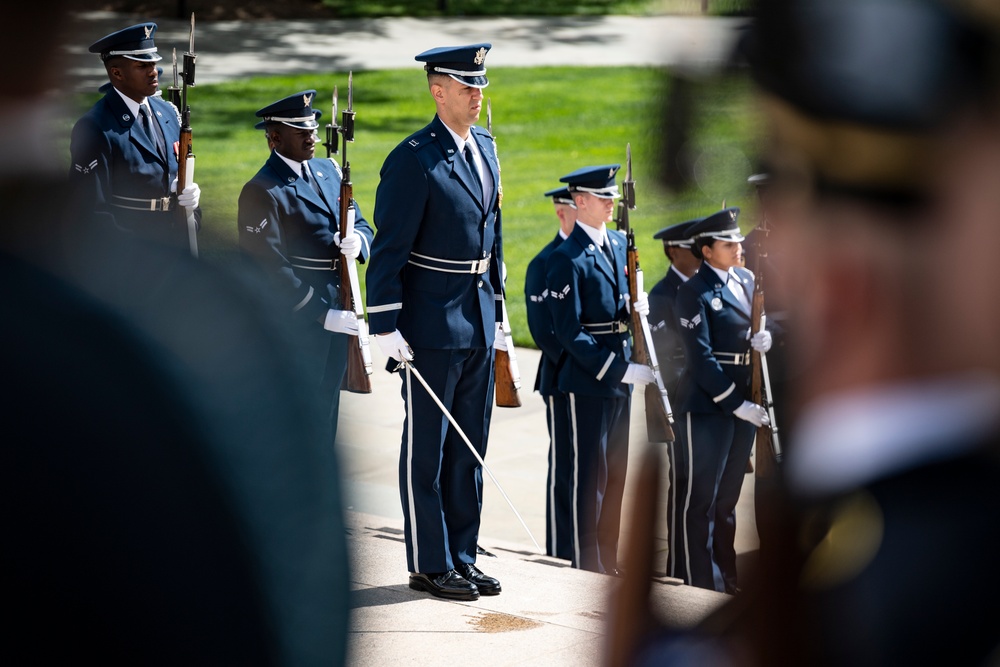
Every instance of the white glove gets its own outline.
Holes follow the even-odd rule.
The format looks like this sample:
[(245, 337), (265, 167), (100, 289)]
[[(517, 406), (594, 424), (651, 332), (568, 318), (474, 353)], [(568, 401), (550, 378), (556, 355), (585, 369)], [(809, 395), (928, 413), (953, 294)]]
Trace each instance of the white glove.
[(732, 413), (739, 418), (749, 422), (758, 427), (771, 424), (766, 410), (761, 406), (749, 401), (745, 401)]
[(362, 242), (360, 236), (355, 232), (353, 232), (341, 241), (339, 230), (334, 235), (334, 242), (340, 249), (341, 254), (348, 260), (354, 260), (360, 255)]
[(354, 311), (338, 310), (329, 309), (325, 317), (324, 324), (324, 329), (333, 332), (353, 335), (357, 335), (359, 331), (358, 321)]
[(648, 296), (647, 292), (643, 291), (638, 296), (633, 305), (635, 312), (642, 316), (648, 316), (649, 311)]
[(772, 347), (772, 336), (770, 332), (764, 329), (761, 330), (750, 338), (751, 347), (755, 350), (761, 353), (766, 353)]
[(494, 346), (496, 350), (507, 351), (506, 336), (502, 327), (502, 323), (496, 322), (495, 342)]
[(629, 384), (638, 384), (643, 385), (653, 383), (655, 379), (653, 372), (649, 367), (643, 364), (633, 363), (629, 363), (628, 367), (622, 379), (622, 383)]
[[(178, 196), (178, 204), (184, 208), (193, 209), (198, 207), (200, 200), (200, 188), (197, 183), (193, 183), (184, 189)], [(170, 186), (170, 192), (174, 193), (177, 192), (178, 179), (174, 178)]]
[(380, 349), (386, 356), (399, 361), (405, 360), (408, 361), (413, 361), (413, 351), (398, 330), (394, 330), (393, 332), (385, 334), (379, 334), (375, 336), (375, 340)]

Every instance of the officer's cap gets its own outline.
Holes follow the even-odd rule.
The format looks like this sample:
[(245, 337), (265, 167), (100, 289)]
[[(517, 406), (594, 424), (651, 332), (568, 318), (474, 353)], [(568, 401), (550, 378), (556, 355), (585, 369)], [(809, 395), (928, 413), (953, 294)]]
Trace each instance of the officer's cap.
[(95, 42), (89, 48), (90, 53), (99, 53), (102, 61), (107, 61), (110, 57), (121, 56), (133, 60), (147, 62), (156, 62), (161, 60), (156, 48), (153, 37), (157, 29), (157, 23), (148, 22), (129, 27), (110, 34)]
[(683, 222), (664, 228), (655, 233), (653, 238), (663, 241), (665, 245), (683, 248), (692, 248), (692, 240), (690, 230), (695, 224), (703, 220), (703, 218), (698, 218)]
[(736, 207), (730, 207), (710, 215), (696, 222), (688, 230), (689, 238), (697, 245), (703, 245), (700, 241), (706, 239), (739, 242), (746, 240), (740, 230), (737, 222), (740, 209)]
[(438, 47), (423, 52), (414, 57), (416, 61), (425, 62), (425, 71), (444, 74), (468, 86), (476, 88), (485, 88), (488, 84), (486, 73), (485, 58), (491, 47), (491, 43), (480, 43), (462, 46)]
[(315, 98), (316, 90), (306, 90), (287, 97), (257, 111), (256, 116), (264, 119), (255, 125), (255, 129), (264, 129), (270, 123), (280, 123), (298, 129), (316, 129), (318, 125), (317, 119), (322, 115), (322, 111), (312, 109), (311, 103)]
[(615, 180), (615, 175), (620, 168), (619, 164), (583, 167), (560, 178), (560, 182), (568, 183), (568, 189), (571, 193), (582, 192), (589, 193), (604, 199), (614, 199), (620, 196)]
[(572, 195), (567, 187), (560, 187), (548, 191), (544, 193), (544, 196), (551, 197), (554, 204), (563, 204), (575, 207), (575, 204), (572, 198)]

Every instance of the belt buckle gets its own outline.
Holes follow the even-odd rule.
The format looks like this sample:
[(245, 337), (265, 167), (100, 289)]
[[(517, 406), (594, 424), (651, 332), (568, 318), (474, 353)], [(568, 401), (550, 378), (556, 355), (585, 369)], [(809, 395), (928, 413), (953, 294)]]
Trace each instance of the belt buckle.
[(490, 258), (488, 257), (478, 260), (474, 261), (471, 266), (471, 273), (478, 275), (484, 272), (488, 269), (489, 265)]
[(163, 197), (158, 200), (160, 207), (158, 210), (165, 211), (170, 211), (170, 198), (168, 195), (167, 197)]

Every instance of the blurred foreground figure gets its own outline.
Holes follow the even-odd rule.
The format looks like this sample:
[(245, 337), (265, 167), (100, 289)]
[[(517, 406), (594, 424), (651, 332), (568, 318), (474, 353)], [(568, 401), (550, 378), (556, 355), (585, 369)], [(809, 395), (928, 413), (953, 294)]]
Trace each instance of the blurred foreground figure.
[[(648, 615), (639, 580), (625, 583), (616, 603), (611, 664), (820, 665), (992, 664), (1000, 657), (1000, 608), (988, 602), (1000, 595), (1000, 580), (993, 576), (1000, 538), (995, 526), (1000, 506), (1000, 362), (1000, 308), (993, 292), (998, 281), (1000, 146), (999, 75), (1000, 23), (991, 4), (905, 0), (763, 2), (747, 51), (771, 123), (769, 161), (777, 198), (772, 211), (783, 231), (775, 254), (786, 263), (778, 273), (794, 300), (790, 363), (797, 368), (795, 395), (802, 402), (785, 460), (782, 514), (772, 516), (775, 539), (762, 544), (759, 571), (738, 595), (691, 634), (631, 627)], [(645, 546), (637, 542), (629, 553), (641, 565)], [(629, 576), (638, 570), (626, 561)]]
[[(70, 198), (64, 165), (51, 164), (53, 115), (45, 93), (55, 80), (59, 48), (36, 48), (56, 43), (68, 3), (11, 7), (0, 44), (1, 125), (0, 198), (5, 208), (0, 237), (0, 373), (6, 387), (0, 413), (4, 434), (0, 457), (0, 502), (4, 541), (0, 554), (0, 586), (5, 622), (3, 655), (7, 664), (70, 664), (94, 659), (104, 665), (339, 665), (345, 663), (348, 573), (337, 464), (310, 388), (299, 381), (294, 332), (277, 325), (238, 280), (163, 247), (85, 224), (86, 209)], [(6, 65), (34, 52), (30, 77)]]

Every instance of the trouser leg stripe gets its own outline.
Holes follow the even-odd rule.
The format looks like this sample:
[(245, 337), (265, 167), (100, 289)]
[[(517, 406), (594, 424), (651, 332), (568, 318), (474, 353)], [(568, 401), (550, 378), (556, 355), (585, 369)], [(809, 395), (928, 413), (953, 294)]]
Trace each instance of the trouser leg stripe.
[(413, 452), (413, 432), (414, 428), (412, 403), (413, 397), (411, 383), (411, 373), (408, 364), (406, 368), (407, 412), (407, 488), (410, 524), (411, 540), (413, 555), (413, 562), (416, 572), (421, 572), (419, 561), (419, 549), (417, 527), (417, 521), (414, 498), (413, 481), (413, 466), (412, 462)]
[(555, 413), (554, 400), (552, 396), (548, 397), (549, 417), (550, 453), (549, 470), (550, 468), (549, 493), (549, 514), (548, 518), (550, 526), (550, 533), (552, 541), (551, 547), (553, 555), (559, 554), (558, 547), (555, 494), (555, 488), (557, 475), (556, 462), (556, 448)]
[(688, 483), (685, 498), (683, 521), (683, 538), (685, 562), (685, 578), (687, 583), (691, 584), (690, 553), (690, 546), (687, 531), (687, 521), (693, 484), (693, 447), (694, 449), (691, 415), (690, 411), (686, 415), (687, 441)]
[(575, 394), (569, 393), (568, 395), (570, 407), (570, 416), (572, 427), (573, 465), (573, 516), (574, 562), (578, 568), (581, 567), (581, 561), (579, 527), (579, 470), (578, 435), (575, 400)]

